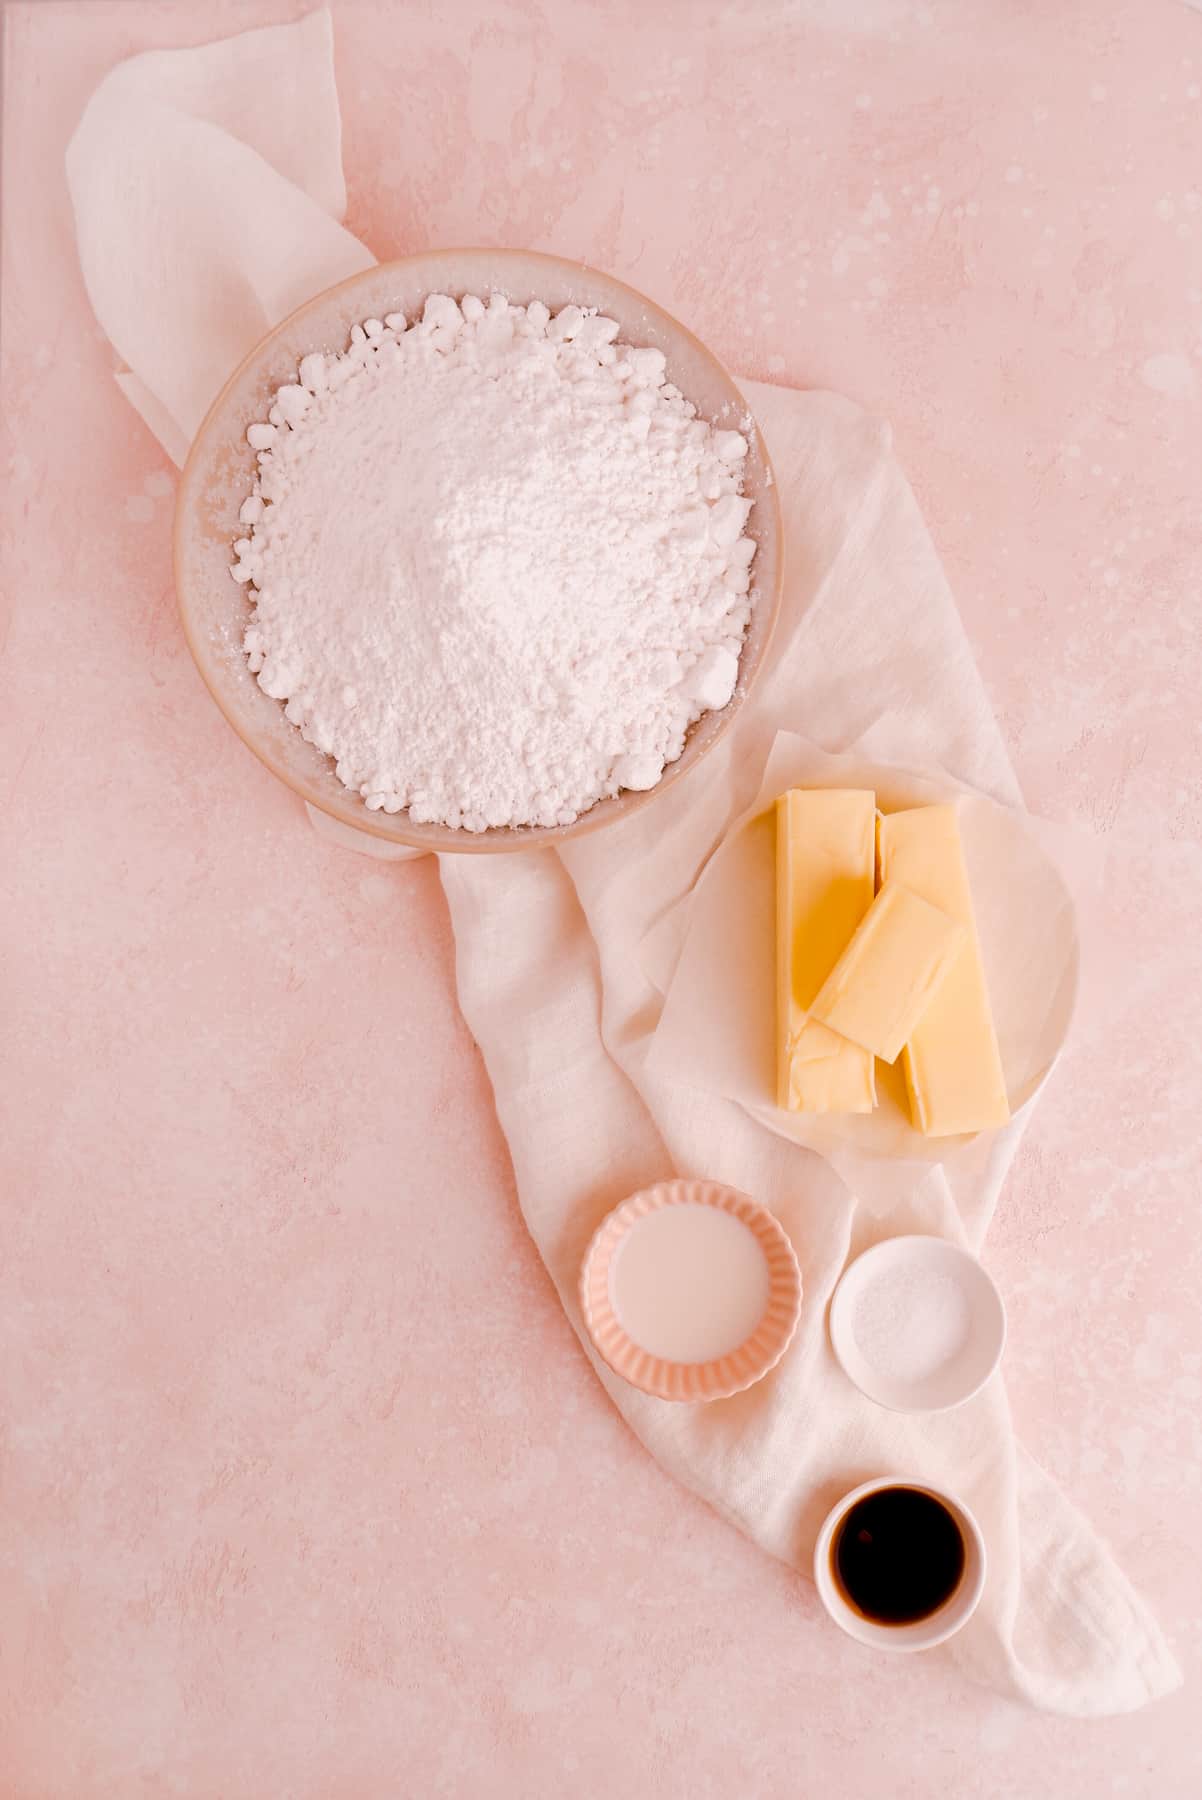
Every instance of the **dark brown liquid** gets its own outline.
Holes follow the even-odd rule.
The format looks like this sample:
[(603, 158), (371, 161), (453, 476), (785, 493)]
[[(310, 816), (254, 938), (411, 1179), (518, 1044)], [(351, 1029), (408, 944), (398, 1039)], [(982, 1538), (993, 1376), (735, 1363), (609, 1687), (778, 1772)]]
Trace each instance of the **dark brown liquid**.
[(866, 1618), (877, 1623), (900, 1626), (927, 1619), (957, 1591), (965, 1569), (965, 1547), (958, 1523), (940, 1499), (920, 1489), (898, 1486), (877, 1490), (854, 1504), (843, 1521), (832, 1544), (832, 1570), (849, 1603)]

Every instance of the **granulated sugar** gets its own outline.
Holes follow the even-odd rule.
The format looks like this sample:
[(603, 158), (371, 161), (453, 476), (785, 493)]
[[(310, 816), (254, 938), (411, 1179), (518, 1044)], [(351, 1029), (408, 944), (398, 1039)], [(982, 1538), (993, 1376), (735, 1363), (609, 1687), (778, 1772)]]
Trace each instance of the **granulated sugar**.
[(655, 786), (697, 717), (731, 699), (748, 612), (753, 539), (743, 535), (751, 503), (741, 497), (744, 435), (709, 425), (666, 379), (662, 352), (619, 344), (617, 323), (569, 305), (552, 319), (545, 306), (432, 295), (414, 325), (397, 315), (355, 327), (346, 353), (304, 357), (296, 382), (279, 388), (268, 420), (247, 431), (260, 466), (233, 572), (257, 590), (244, 648), (261, 685), (370, 807), (464, 828), (568, 824), (603, 796)]
[(887, 1372), (894, 1380), (918, 1382), (928, 1379), (963, 1351), (971, 1325), (970, 1305), (960, 1283), (939, 1270), (920, 1268), (891, 1269), (867, 1285), (857, 1300), (853, 1316), (853, 1333), (860, 1352), (875, 1368)]

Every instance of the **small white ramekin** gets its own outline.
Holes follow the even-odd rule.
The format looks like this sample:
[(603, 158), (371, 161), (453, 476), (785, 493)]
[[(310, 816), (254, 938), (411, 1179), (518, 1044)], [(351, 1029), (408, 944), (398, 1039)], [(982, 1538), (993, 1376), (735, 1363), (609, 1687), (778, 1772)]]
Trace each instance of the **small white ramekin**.
[[(866, 1645), (889, 1652), (913, 1652), (934, 1647), (955, 1635), (975, 1612), (984, 1591), (986, 1576), (986, 1551), (983, 1535), (972, 1513), (960, 1500), (930, 1483), (904, 1476), (886, 1476), (867, 1481), (845, 1495), (827, 1516), (819, 1532), (814, 1552), (814, 1576), (818, 1592), (828, 1613), (846, 1634)], [(832, 1551), (838, 1528), (852, 1507), (869, 1494), (891, 1487), (907, 1487), (930, 1494), (948, 1508), (959, 1525), (965, 1546), (965, 1568), (959, 1584), (947, 1601), (928, 1617), (909, 1624), (893, 1625), (871, 1621), (854, 1608), (844, 1595), (834, 1573)]]

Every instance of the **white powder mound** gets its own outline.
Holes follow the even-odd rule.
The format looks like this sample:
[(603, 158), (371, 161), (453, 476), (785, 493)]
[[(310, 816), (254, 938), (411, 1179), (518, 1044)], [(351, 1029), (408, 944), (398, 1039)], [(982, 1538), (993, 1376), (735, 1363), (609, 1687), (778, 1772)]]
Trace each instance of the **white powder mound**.
[(345, 353), (304, 357), (296, 381), (278, 389), (267, 421), (248, 428), (260, 472), (244, 508), (233, 576), (256, 590), (244, 648), (263, 688), (371, 807), (466, 829), (570, 823), (605, 795), (655, 786), (697, 717), (730, 701), (748, 616), (753, 539), (742, 535), (751, 503), (741, 497), (744, 435), (710, 426), (666, 379), (662, 352), (617, 343), (617, 322), (569, 305), (552, 318), (545, 306), (432, 295), (412, 326), (397, 314), (354, 327)]

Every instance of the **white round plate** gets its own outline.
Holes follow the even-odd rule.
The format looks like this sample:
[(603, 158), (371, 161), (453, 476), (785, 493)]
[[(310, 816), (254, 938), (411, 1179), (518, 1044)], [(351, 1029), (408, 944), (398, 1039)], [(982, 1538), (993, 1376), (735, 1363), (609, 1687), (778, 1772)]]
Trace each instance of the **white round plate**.
[(1080, 951), (1073, 899), (1060, 868), (1060, 834), (1021, 811), (962, 788), (940, 774), (911, 772), (850, 753), (831, 756), (792, 733), (780, 732), (769, 755), (758, 796), (721, 842), (681, 910), (658, 929), (674, 960), (662, 983), (665, 998), (648, 1065), (680, 1085), (733, 1100), (774, 1133), (819, 1152), (866, 1203), (891, 1203), (892, 1162), (941, 1163), (976, 1155), (992, 1136), (926, 1137), (912, 1124), (902, 1064), (877, 1064), (877, 1107), (868, 1114), (801, 1114), (776, 1105), (776, 837), (772, 801), (790, 787), (871, 787), (882, 812), (955, 801), (1011, 1114), (1032, 1103), (1055, 1065), (1066, 1039), (1076, 1003)]
[[(947, 1410), (967, 1401), (980, 1390), (999, 1363), (1005, 1344), (1006, 1314), (998, 1289), (975, 1256), (942, 1238), (910, 1234), (884, 1240), (863, 1253), (846, 1270), (835, 1291), (829, 1311), (829, 1331), (835, 1354), (848, 1377), (871, 1400), (893, 1411), (915, 1413)], [(912, 1283), (915, 1308), (942, 1298), (962, 1305), (965, 1323), (962, 1339), (949, 1354), (914, 1370), (869, 1359), (854, 1333), (857, 1310), (876, 1284), (885, 1282)], [(938, 1333), (930, 1334), (930, 1322), (917, 1317), (910, 1323), (916, 1339), (925, 1330), (933, 1350), (938, 1348)]]

